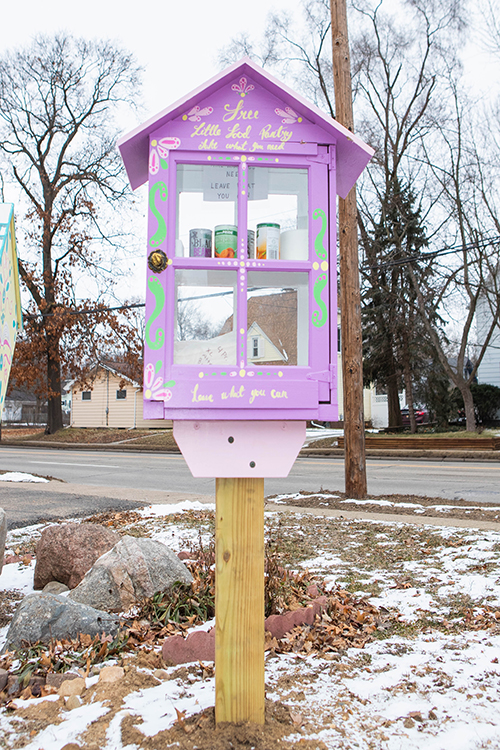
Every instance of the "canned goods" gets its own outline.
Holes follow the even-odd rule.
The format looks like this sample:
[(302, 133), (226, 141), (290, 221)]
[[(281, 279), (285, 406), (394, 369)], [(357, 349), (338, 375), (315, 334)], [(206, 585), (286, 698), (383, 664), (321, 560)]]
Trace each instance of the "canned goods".
[(209, 229), (200, 228), (190, 229), (189, 236), (189, 253), (191, 257), (212, 257), (212, 231)]
[(255, 232), (252, 230), (248, 230), (247, 235), (247, 257), (255, 260)]
[(214, 232), (215, 257), (224, 258), (235, 258), (237, 255), (237, 241), (238, 235), (237, 226), (233, 225), (216, 225)]
[(280, 233), (280, 225), (275, 223), (263, 223), (257, 225), (257, 259), (279, 259)]

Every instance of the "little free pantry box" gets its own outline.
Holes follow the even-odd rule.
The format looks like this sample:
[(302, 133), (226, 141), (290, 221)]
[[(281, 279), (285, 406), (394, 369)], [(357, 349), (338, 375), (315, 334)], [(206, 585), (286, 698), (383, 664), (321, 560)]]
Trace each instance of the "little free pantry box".
[(263, 70), (246, 57), (124, 137), (118, 144), (133, 190), (148, 181), (148, 210), (144, 398), (144, 418), (164, 418), (187, 422), (203, 432), (203, 422), (294, 421), (338, 419), (337, 372), (336, 196), (345, 197), (374, 153), (360, 139)]

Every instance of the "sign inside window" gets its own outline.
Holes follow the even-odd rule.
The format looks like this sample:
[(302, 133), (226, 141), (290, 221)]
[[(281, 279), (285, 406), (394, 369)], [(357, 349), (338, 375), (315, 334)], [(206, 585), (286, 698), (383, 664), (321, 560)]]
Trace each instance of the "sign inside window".
[[(203, 165), (203, 201), (235, 201), (237, 197), (238, 179), (238, 167), (218, 165)], [(269, 177), (267, 168), (262, 168), (248, 167), (248, 200), (266, 200), (268, 196)]]

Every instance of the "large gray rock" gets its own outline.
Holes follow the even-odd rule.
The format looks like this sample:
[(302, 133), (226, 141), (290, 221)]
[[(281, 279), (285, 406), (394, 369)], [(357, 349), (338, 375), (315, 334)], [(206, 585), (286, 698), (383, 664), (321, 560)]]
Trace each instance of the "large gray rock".
[(1, 574), (5, 552), (5, 545), (7, 529), (7, 523), (6, 514), (4, 510), (0, 507), (0, 574)]
[(22, 647), (27, 644), (39, 641), (49, 643), (51, 639), (76, 638), (80, 633), (92, 636), (104, 634), (116, 635), (120, 626), (119, 620), (110, 614), (79, 603), (69, 601), (67, 597), (53, 594), (36, 593), (26, 596), (21, 602), (14, 615), (7, 633), (5, 650)]
[(86, 523), (69, 523), (50, 526), (43, 531), (36, 548), (36, 563), (34, 575), (34, 589), (43, 589), (46, 584), (52, 581), (58, 581), (66, 585), (71, 589), (77, 586), (98, 558), (113, 547), (119, 541), (120, 536), (110, 529), (98, 524)]
[(160, 542), (146, 538), (137, 538), (126, 535), (108, 552), (100, 557), (78, 586), (69, 593), (68, 598), (111, 612), (122, 612), (158, 591), (167, 591), (177, 582), (191, 583), (192, 576), (186, 567), (170, 549)]

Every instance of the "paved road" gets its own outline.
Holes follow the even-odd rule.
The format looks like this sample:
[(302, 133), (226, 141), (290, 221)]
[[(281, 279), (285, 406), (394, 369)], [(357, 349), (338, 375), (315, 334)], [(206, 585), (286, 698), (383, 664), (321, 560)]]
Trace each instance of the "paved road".
[[(214, 496), (214, 479), (193, 479), (181, 455), (102, 451), (37, 449), (0, 446), (0, 470), (24, 471), (52, 477), (91, 488), (125, 488), (169, 492), (194, 493), (206, 496)], [(418, 460), (374, 459), (368, 461), (368, 489), (371, 494), (401, 493), (443, 497), (451, 500), (461, 498), (480, 503), (500, 503), (500, 463)], [(341, 458), (298, 458), (288, 478), (266, 480), (265, 491), (267, 495), (294, 492), (302, 489), (316, 491), (321, 489), (344, 490), (344, 464)]]

